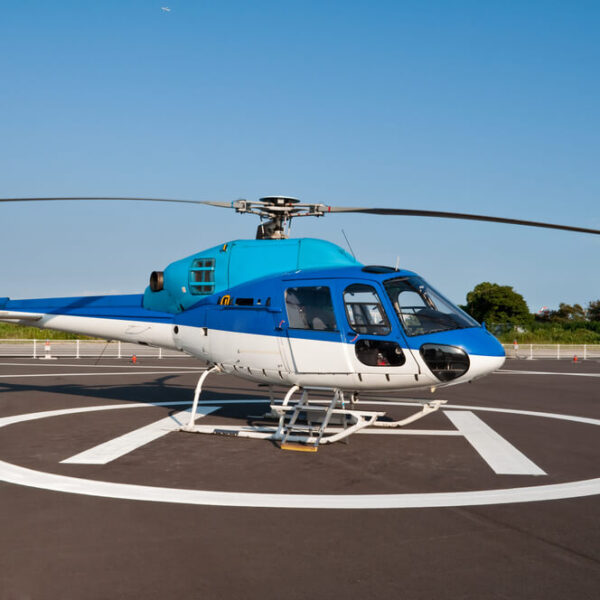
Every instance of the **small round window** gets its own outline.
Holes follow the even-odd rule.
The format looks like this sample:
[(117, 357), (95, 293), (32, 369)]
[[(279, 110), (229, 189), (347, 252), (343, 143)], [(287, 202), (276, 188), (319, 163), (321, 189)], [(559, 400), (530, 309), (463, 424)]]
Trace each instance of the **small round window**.
[(355, 353), (359, 361), (368, 366), (375, 366), (388, 367), (401, 366), (407, 361), (402, 349), (398, 343), (392, 341), (377, 339), (361, 339), (355, 345)]

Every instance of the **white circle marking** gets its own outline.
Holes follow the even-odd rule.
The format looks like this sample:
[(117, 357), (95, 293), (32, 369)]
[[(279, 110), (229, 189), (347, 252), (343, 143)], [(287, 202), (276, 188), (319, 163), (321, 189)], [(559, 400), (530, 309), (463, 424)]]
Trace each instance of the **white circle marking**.
[[(0, 479), (10, 483), (54, 491), (119, 499), (201, 505), (271, 508), (352, 509), (379, 509), (470, 506), (553, 500), (588, 496), (600, 494), (600, 478), (555, 484), (515, 488), (458, 492), (386, 494), (275, 494), (213, 491), (159, 487), (98, 481), (42, 472), (0, 461)], [(107, 410), (190, 404), (179, 402), (163, 402), (150, 404), (143, 403), (85, 407), (48, 411), (11, 416), (0, 419), (0, 428), (13, 424), (56, 416)], [(600, 420), (561, 414), (485, 407), (453, 405), (444, 409), (461, 408), (483, 411), (507, 413), (558, 419), (600, 426)], [(387, 404), (408, 404), (391, 402)]]

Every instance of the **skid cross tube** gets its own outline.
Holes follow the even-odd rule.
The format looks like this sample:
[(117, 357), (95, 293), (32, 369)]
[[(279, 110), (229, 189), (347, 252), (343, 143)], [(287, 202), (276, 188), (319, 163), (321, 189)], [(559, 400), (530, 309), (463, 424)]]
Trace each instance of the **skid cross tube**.
[(189, 431), (193, 431), (194, 429), (196, 415), (199, 399), (202, 389), (204, 382), (210, 373), (221, 372), (222, 368), (218, 365), (216, 365), (211, 368), (205, 371), (200, 377), (196, 386), (194, 396), (193, 404), (190, 417), (188, 424), (183, 430)]
[(374, 426), (386, 428), (398, 428), (414, 422), (433, 412), (437, 411), (442, 405), (446, 404), (447, 400), (434, 400), (424, 403), (421, 410), (404, 419), (396, 421), (381, 421), (379, 420), (374, 423)]
[[(271, 397), (270, 411), (257, 419), (277, 419), (277, 425), (265, 425), (253, 424), (246, 426), (234, 426), (198, 425), (194, 424), (199, 398), (204, 381), (210, 373), (222, 371), (219, 366), (215, 366), (202, 374), (196, 387), (190, 422), (183, 430), (198, 433), (224, 435), (254, 439), (266, 439), (278, 442), (283, 449), (304, 450), (316, 451), (321, 444), (331, 444), (347, 438), (357, 432), (368, 427), (380, 428), (400, 428), (438, 410), (447, 401), (443, 400), (424, 401), (419, 411), (403, 419), (394, 421), (383, 421), (386, 412), (357, 410), (360, 404), (356, 394), (351, 394), (351, 408), (347, 408), (343, 390), (337, 388), (292, 386), (285, 395), (281, 403), (275, 403)], [(331, 400), (309, 400), (310, 392), (334, 392)], [(341, 427), (328, 426), (334, 417), (341, 421)], [(301, 396), (297, 402), (292, 402), (293, 395), (301, 390)], [(306, 422), (298, 422), (302, 414), (306, 417)]]

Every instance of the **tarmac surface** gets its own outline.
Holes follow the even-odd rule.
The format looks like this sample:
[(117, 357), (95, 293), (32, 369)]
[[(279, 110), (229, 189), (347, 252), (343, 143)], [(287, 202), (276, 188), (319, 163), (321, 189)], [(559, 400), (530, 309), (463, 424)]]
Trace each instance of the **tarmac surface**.
[[(0, 599), (213, 598), (525, 598), (598, 599), (600, 587), (600, 375), (600, 362), (509, 360), (501, 371), (470, 384), (430, 391), (363, 395), (362, 401), (447, 399), (445, 408), (409, 426), (416, 434), (354, 435), (348, 442), (321, 447), (317, 453), (285, 452), (269, 441), (170, 432), (139, 442), (114, 459), (94, 464), (60, 462), (144, 427), (140, 440), (155, 423), (188, 408), (202, 364), (190, 359), (141, 359), (135, 367), (124, 361), (0, 359), (0, 532)], [(216, 409), (196, 422), (227, 426), (247, 424), (249, 415), (260, 415), (269, 407), (266, 388), (222, 374), (210, 377), (201, 398)], [(364, 410), (384, 410), (394, 419), (414, 413), (414, 406), (364, 404)], [(111, 408), (9, 421), (8, 417), (48, 411), (107, 406)], [(509, 455), (524, 473), (499, 473), (495, 462)], [(326, 498), (330, 508), (273, 508), (269, 503), (297, 505)], [(120, 497), (130, 483), (154, 501)], [(336, 500), (366, 504), (360, 509), (336, 508)], [(454, 415), (464, 415), (470, 426), (459, 431)], [(413, 507), (375, 508), (379, 500)], [(56, 481), (71, 488), (66, 491), (52, 491)]]

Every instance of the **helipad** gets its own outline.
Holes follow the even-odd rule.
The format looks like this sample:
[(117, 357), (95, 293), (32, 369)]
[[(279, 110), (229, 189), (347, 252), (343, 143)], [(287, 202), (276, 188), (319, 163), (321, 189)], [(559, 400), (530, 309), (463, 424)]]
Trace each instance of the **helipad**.
[[(62, 362), (46, 365), (20, 360), (0, 365), (0, 475), (7, 483), (2, 484), (3, 557), (0, 574), (5, 597), (148, 597), (191, 596), (218, 589), (223, 593), (212, 597), (277, 597), (269, 591), (292, 585), (291, 598), (310, 595), (391, 597), (401, 589), (406, 597), (447, 596), (449, 580), (457, 595), (529, 597), (593, 597), (599, 584), (600, 450), (600, 364), (508, 362), (506, 371), (470, 385), (442, 390), (438, 396), (450, 400), (444, 412), (426, 417), (418, 429), (396, 435), (361, 435), (311, 454), (285, 453), (266, 441), (175, 433), (167, 427), (188, 407), (196, 373), (188, 361), (161, 361), (124, 368), (116, 362), (98, 367)], [(231, 430), (248, 422), (248, 415), (264, 411), (265, 390), (221, 376), (203, 399), (204, 421), (224, 424)], [(69, 586), (47, 574), (70, 570)], [(408, 409), (392, 402), (387, 410), (398, 416)], [(284, 561), (286, 568), (265, 568)], [(380, 411), (380, 397), (370, 397)]]

